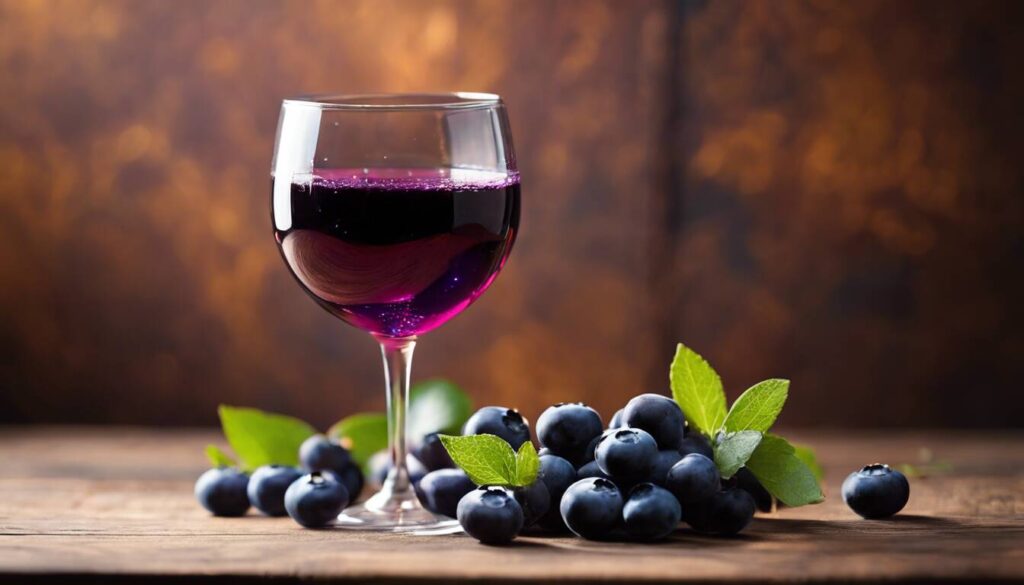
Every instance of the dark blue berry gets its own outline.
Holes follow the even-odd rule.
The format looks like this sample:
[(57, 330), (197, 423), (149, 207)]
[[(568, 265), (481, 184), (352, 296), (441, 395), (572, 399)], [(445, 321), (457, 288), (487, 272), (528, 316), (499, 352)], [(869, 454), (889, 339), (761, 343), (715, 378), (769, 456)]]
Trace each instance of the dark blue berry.
[(615, 412), (609, 423), (608, 428), (613, 429), (618, 428), (624, 426), (623, 421), (623, 417), (624, 409), (620, 409)]
[(684, 457), (669, 470), (666, 479), (666, 487), (683, 504), (699, 503), (710, 499), (718, 493), (721, 487), (721, 477), (716, 465), (711, 459), (699, 454), (689, 454)]
[(249, 476), (237, 470), (229, 468), (215, 468), (204, 472), (198, 479), (194, 488), (195, 495), (200, 504), (215, 516), (231, 517), (244, 515), (250, 505), (247, 490)]
[(577, 464), (581, 464), (593, 457), (592, 453), (587, 457), (587, 449), (602, 432), (603, 424), (599, 415), (595, 410), (581, 403), (562, 403), (547, 408), (537, 420), (537, 432), (540, 443), (552, 452)]
[(365, 481), (364, 476), (359, 466), (354, 461), (339, 472), (325, 469), (325, 473), (329, 473), (333, 474), (335, 479), (344, 485), (349, 494), (351, 501), (356, 501), (359, 497), (363, 489)]
[(419, 483), (419, 490), (421, 494), (423, 503), (429, 510), (455, 519), (460, 500), (468, 493), (477, 487), (461, 469), (441, 469), (427, 473)]
[(310, 437), (301, 444), (299, 451), (300, 466), (309, 471), (317, 471), (330, 470), (339, 472), (351, 463), (351, 456), (347, 450), (337, 442), (321, 434), (317, 434)]
[(438, 433), (429, 433), (423, 437), (422, 441), (415, 450), (415, 455), (428, 471), (433, 471), (443, 469), (454, 468), (455, 464), (441, 442)]
[(333, 523), (342, 510), (346, 507), (349, 501), (349, 495), (344, 485), (337, 481), (333, 474), (325, 472), (313, 472), (294, 481), (285, 493), (285, 507), (288, 514), (294, 521), (307, 528), (323, 527)]
[(684, 456), (693, 453), (697, 453), (709, 458), (713, 458), (713, 450), (707, 438), (697, 432), (690, 432), (681, 442), (678, 448), (679, 453)]
[(621, 428), (609, 432), (598, 444), (595, 454), (595, 460), (602, 471), (613, 478), (620, 479), (640, 479), (648, 477), (654, 466), (658, 450), (657, 444), (651, 435), (641, 429), (631, 428)]
[(481, 408), (468, 419), (463, 428), (463, 435), (492, 434), (504, 439), (516, 450), (525, 442), (530, 440), (529, 422), (517, 410), (501, 407), (491, 406)]
[(619, 489), (621, 493), (626, 494), (638, 483), (643, 481), (647, 478), (639, 478), (635, 477), (627, 478), (622, 477), (614, 478), (601, 470), (596, 461), (592, 461), (577, 469), (577, 480), (589, 478), (598, 478), (607, 479), (615, 484)]
[(269, 516), (282, 516), (286, 515), (284, 500), (285, 493), (289, 486), (303, 474), (294, 467), (275, 465), (266, 465), (256, 469), (251, 476), (247, 488), (247, 492), (250, 503), (261, 512)]
[(485, 544), (504, 544), (514, 539), (523, 527), (524, 519), (522, 508), (509, 491), (499, 487), (481, 487), (466, 494), (459, 503), (457, 509), (457, 519), (465, 532)]
[[(368, 463), (370, 475), (370, 480), (376, 485), (381, 486), (392, 467), (390, 455), (387, 451), (380, 451), (372, 455)], [(425, 467), (416, 457), (411, 454), (407, 454), (406, 461), (406, 467), (409, 474), (410, 483), (417, 484), (425, 476), (428, 471)]]
[(540, 528), (550, 531), (561, 531), (565, 529), (558, 506), (564, 493), (577, 479), (576, 470), (570, 462), (563, 458), (553, 455), (541, 455), (540, 460), (540, 467), (538, 477), (546, 486), (550, 500), (550, 504), (547, 513), (543, 515), (537, 523)]
[(551, 505), (551, 498), (544, 482), (538, 479), (528, 486), (514, 488), (513, 495), (522, 508), (524, 519), (523, 528), (532, 526), (542, 518), (548, 511)]
[(734, 488), (718, 492), (708, 500), (703, 501), (698, 504), (685, 506), (683, 517), (686, 523), (699, 532), (721, 535), (735, 535), (745, 528), (753, 518), (755, 506), (752, 496), (744, 490), (738, 488)]
[(662, 395), (649, 393), (637, 396), (630, 400), (624, 408), (622, 420), (623, 425), (632, 428), (638, 428), (648, 432), (662, 449), (677, 449), (684, 437), (685, 418), (681, 409), (675, 401)]
[(865, 467), (849, 475), (842, 484), (842, 496), (845, 503), (857, 514), (867, 519), (877, 519), (890, 517), (901, 511), (908, 501), (910, 492), (909, 483), (905, 475), (883, 464), (873, 464)]
[(734, 476), (737, 482), (737, 487), (750, 493), (754, 500), (757, 510), (763, 512), (768, 512), (772, 511), (773, 499), (771, 495), (749, 469), (743, 466)]
[(669, 449), (667, 450), (659, 450), (655, 458), (655, 462), (648, 479), (652, 483), (665, 488), (668, 471), (677, 463), (681, 460), (682, 454), (675, 450)]
[(623, 516), (626, 533), (632, 538), (639, 540), (658, 540), (666, 537), (676, 529), (681, 519), (681, 507), (677, 499), (668, 491), (651, 483), (640, 483), (632, 489), (623, 508)]
[(571, 531), (581, 537), (594, 540), (608, 538), (612, 530), (620, 520), (623, 504), (623, 498), (617, 486), (609, 480), (600, 478), (580, 479), (567, 489), (560, 502), (560, 510), (563, 520)]

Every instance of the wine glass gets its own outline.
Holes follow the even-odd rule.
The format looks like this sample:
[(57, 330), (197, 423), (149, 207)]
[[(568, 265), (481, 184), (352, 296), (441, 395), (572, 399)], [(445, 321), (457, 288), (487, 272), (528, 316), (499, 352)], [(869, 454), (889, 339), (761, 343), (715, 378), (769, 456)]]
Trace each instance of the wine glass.
[(372, 335), (381, 345), (385, 372), (389, 451), (392, 465), (381, 490), (360, 506), (349, 507), (339, 518), (340, 527), (397, 531), (424, 530), (451, 525), (452, 521), (423, 509), (413, 490), (406, 465), (406, 420), (411, 363), (418, 336), (438, 327), (471, 305), (492, 283), (508, 257), (518, 229), (520, 198), (519, 178), (505, 106), (497, 95), (476, 93), (443, 94), (315, 95), (283, 100), (272, 166), (272, 214), (276, 241), (287, 266), (304, 291), (331, 314)]

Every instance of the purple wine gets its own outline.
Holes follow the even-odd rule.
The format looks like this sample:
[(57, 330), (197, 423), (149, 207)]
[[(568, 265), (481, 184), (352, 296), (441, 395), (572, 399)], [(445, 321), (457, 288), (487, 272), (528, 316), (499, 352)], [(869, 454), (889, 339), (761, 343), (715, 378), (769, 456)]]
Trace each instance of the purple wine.
[(431, 331), (464, 310), (486, 290), (506, 262), (518, 230), (520, 198), (519, 175), (459, 169), (397, 169), (317, 170), (308, 182), (293, 182), (290, 187), (290, 221), (282, 221), (275, 212), (275, 236), (285, 261), (300, 284), (325, 309), (354, 326), (381, 337), (407, 337)]

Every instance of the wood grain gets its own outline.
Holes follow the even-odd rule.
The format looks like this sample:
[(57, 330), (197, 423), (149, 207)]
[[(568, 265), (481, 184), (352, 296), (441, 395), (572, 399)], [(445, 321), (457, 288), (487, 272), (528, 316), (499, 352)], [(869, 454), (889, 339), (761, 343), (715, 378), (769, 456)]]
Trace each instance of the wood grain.
[[(40, 429), (0, 428), (0, 579), (62, 582), (73, 575), (78, 579), (159, 576), (169, 579), (267, 577), (348, 582), (509, 582), (558, 580), (568, 582), (745, 582), (1006, 581), (1024, 580), (1024, 453), (1021, 433), (797, 434), (796, 438), (815, 446), (826, 469), (826, 503), (759, 516), (741, 539), (707, 538), (682, 529), (668, 542), (656, 545), (589, 542), (574, 538), (522, 538), (506, 549), (482, 546), (462, 535), (429, 537), (302, 530), (289, 520), (250, 515), (239, 519), (211, 518), (193, 501), (191, 484), (204, 467), (201, 446), (217, 437), (210, 432), (54, 427)], [(953, 468), (945, 474), (912, 480), (912, 497), (905, 513), (890, 521), (862, 521), (845, 508), (836, 493), (845, 473), (870, 461), (915, 462), (923, 448)]]

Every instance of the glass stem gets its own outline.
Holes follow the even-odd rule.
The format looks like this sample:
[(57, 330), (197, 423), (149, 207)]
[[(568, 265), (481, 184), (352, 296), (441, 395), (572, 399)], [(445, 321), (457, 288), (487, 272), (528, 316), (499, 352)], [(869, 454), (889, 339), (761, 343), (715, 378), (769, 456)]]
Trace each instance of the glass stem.
[(407, 467), (407, 442), (406, 438), (409, 389), (412, 361), (416, 342), (415, 338), (381, 339), (381, 347), (385, 370), (385, 381), (387, 392), (388, 441), (392, 467), (388, 474), (383, 491), (398, 494), (411, 491), (410, 479)]

